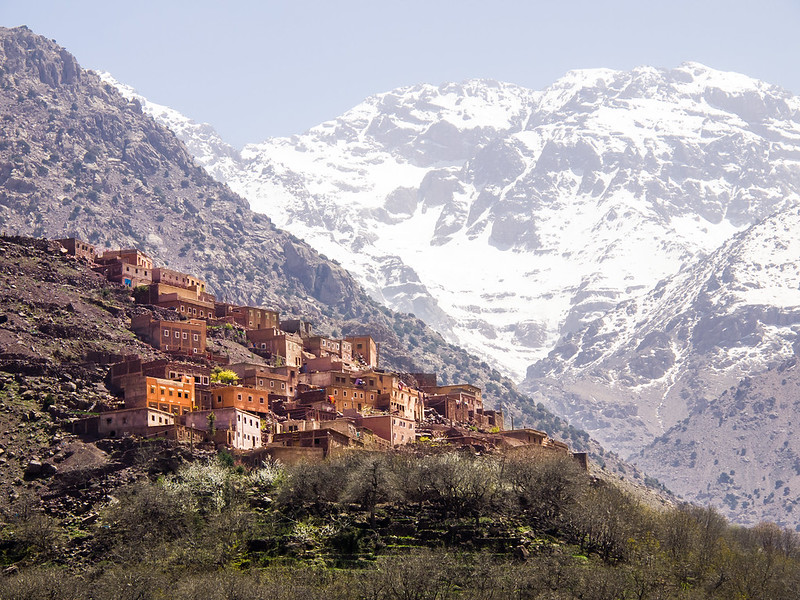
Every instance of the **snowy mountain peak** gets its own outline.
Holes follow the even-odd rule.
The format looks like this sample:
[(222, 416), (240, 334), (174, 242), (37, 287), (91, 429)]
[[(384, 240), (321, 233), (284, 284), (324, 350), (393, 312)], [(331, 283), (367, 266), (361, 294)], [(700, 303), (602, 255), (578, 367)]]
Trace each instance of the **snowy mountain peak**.
[[(518, 378), (562, 338), (626, 299), (635, 298), (689, 262), (713, 251), (735, 232), (800, 199), (800, 120), (797, 99), (779, 89), (740, 75), (716, 71), (694, 62), (670, 70), (641, 67), (628, 72), (603, 69), (572, 71), (541, 92), (490, 80), (406, 87), (373, 96), (341, 116), (290, 138), (277, 138), (243, 148), (240, 159), (221, 151), (216, 160), (198, 129), (172, 124), (203, 164), (276, 222), (335, 258), (357, 275), (374, 297), (396, 309), (411, 312)], [(153, 116), (176, 124), (178, 120), (152, 109)]]

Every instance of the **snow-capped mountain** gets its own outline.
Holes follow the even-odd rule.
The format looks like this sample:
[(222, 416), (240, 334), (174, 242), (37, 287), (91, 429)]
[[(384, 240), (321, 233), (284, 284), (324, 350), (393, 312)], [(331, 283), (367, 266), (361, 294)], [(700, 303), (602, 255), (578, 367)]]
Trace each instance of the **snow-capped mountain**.
[(671, 70), (641, 68), (628, 72), (597, 70), (571, 72), (542, 92), (490, 81), (403, 88), (372, 97), (342, 116), (291, 138), (277, 138), (243, 148), (239, 157), (229, 148), (217, 156), (208, 131), (160, 108), (143, 107), (179, 134), (205, 166), (277, 223), (344, 265), (362, 281), (372, 295), (396, 309), (413, 312), (447, 335), (520, 379), (528, 365), (548, 354), (558, 340), (622, 302), (646, 293), (660, 280), (719, 247), (727, 238), (765, 216), (797, 202), (800, 189), (800, 100), (782, 90), (749, 78), (690, 63)]
[(539, 393), (542, 399), (612, 448), (626, 454), (645, 446), (678, 422), (707, 407), (720, 393), (746, 375), (757, 373), (794, 355), (800, 329), (800, 241), (795, 233), (800, 229), (800, 207), (786, 209), (740, 232), (709, 257), (658, 284), (651, 292), (620, 304), (599, 319), (564, 337), (547, 357), (529, 369), (526, 387)]

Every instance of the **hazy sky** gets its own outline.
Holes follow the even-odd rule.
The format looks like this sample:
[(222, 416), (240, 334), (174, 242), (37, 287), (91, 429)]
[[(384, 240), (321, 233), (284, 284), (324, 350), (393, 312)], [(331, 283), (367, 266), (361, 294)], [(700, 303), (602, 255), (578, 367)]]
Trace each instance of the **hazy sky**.
[(627, 69), (643, 64), (670, 68), (690, 59), (718, 69), (739, 71), (800, 93), (800, 1), (680, 0), (602, 1), (407, 0), (394, 2), (343, 0), (296, 1), (157, 1), (76, 0), (70, 1), (0, 0), (0, 26), (25, 25), (67, 47), (84, 67), (106, 70), (150, 99), (177, 109), (194, 119), (211, 123), (227, 141), (238, 146), (270, 137), (301, 132), (356, 105), (367, 96), (405, 85), (489, 77), (541, 90), (569, 69), (596, 67)]

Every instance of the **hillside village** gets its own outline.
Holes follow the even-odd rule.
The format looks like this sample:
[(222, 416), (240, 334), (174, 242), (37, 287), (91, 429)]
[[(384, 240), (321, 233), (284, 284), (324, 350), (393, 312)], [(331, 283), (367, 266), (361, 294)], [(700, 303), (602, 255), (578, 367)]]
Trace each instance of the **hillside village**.
[[(134, 355), (108, 357), (107, 385), (118, 397), (117, 407), (72, 423), (73, 432), (101, 437), (163, 437), (194, 444), (211, 443), (242, 453), (256, 453), (290, 462), (305, 459), (320, 459), (348, 448), (382, 450), (419, 442), (498, 449), (534, 446), (560, 453), (570, 453), (567, 445), (536, 429), (506, 429), (502, 412), (484, 407), (480, 388), (470, 384), (439, 385), (435, 373), (394, 373), (380, 367), (380, 345), (368, 335), (339, 339), (315, 334), (311, 323), (296, 319), (282, 320), (278, 312), (264, 307), (240, 306), (216, 300), (199, 277), (155, 265), (153, 259), (136, 248), (101, 251), (85, 241), (71, 238), (57, 240), (63, 253), (84, 262), (111, 282), (130, 288), (136, 302), (154, 310), (131, 318), (131, 331), (164, 356), (153, 361)], [(227, 353), (214, 350), (208, 343), (210, 336), (235, 339), (247, 349), (249, 360), (233, 362)], [(585, 466), (586, 454), (573, 454)]]

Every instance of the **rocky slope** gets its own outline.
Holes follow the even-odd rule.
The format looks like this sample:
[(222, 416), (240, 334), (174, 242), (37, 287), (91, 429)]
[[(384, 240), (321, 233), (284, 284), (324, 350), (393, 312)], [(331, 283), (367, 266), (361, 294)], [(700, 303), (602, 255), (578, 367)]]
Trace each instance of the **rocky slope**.
[(558, 340), (624, 300), (639, 296), (684, 265), (714, 250), (734, 233), (800, 198), (800, 101), (784, 91), (747, 77), (688, 63), (670, 71), (643, 67), (629, 72), (598, 70), (572, 72), (542, 92), (490, 81), (414, 86), (374, 96), (345, 114), (299, 135), (247, 146), (238, 154), (202, 126), (139, 97), (150, 114), (176, 131), (210, 172), (250, 200), (254, 208), (342, 263), (357, 275), (372, 296), (389, 306), (417, 314), (448, 338), (463, 344), (521, 380), (528, 365), (545, 356)]
[(668, 472), (671, 487), (692, 502), (717, 505), (727, 515), (735, 516), (736, 522), (752, 525), (766, 520), (794, 529), (799, 528), (798, 499), (800, 492), (800, 456), (796, 443), (800, 421), (800, 402), (797, 397), (800, 386), (796, 357), (761, 373), (747, 377), (712, 400), (693, 411), (690, 416), (676, 424), (633, 458), (642, 467), (653, 472)]
[[(733, 447), (773, 480), (792, 481), (794, 467), (779, 452), (791, 451), (795, 440), (785, 434), (798, 416), (793, 401), (774, 407), (776, 394), (765, 384), (727, 397), (721, 394), (747, 377), (774, 379), (775, 375), (761, 374), (796, 356), (800, 329), (800, 244), (794, 235), (800, 226), (800, 209), (796, 207), (775, 214), (736, 236), (708, 258), (661, 283), (650, 293), (622, 304), (594, 322), (565, 337), (546, 358), (530, 368), (524, 388), (616, 450), (645, 467), (676, 492), (697, 500), (714, 499), (718, 505), (732, 492), (715, 477), (707, 480), (707, 471), (725, 463), (723, 457)], [(755, 504), (738, 496), (739, 510), (748, 501), (747, 519), (790, 517), (791, 506)], [(686, 470), (685, 460), (672, 460), (666, 446), (676, 450), (693, 447), (692, 469)], [(774, 449), (769, 441), (777, 438), (790, 444)], [(735, 515), (736, 503), (728, 500), (728, 510)]]

